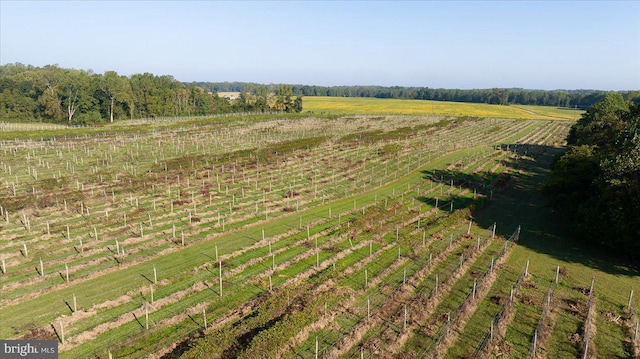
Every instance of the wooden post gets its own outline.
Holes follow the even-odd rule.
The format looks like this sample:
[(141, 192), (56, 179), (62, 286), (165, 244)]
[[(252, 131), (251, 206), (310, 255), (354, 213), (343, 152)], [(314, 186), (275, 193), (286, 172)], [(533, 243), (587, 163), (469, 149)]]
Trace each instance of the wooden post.
[(24, 254), (25, 258), (28, 258), (28, 251), (27, 246), (25, 242), (23, 242), (23, 246)]
[(630, 292), (628, 304), (628, 310), (630, 311), (632, 307), (632, 303), (634, 290), (632, 289)]
[(472, 299), (476, 300), (475, 299), (477, 283), (477, 279), (474, 279), (472, 295)]
[(368, 286), (368, 272), (366, 267), (365, 269), (365, 288), (369, 287)]
[(495, 258), (493, 255), (491, 259), (490, 272), (493, 272)]
[(525, 277), (528, 276), (529, 260), (527, 260), (526, 263), (524, 275)]
[(438, 294), (438, 283), (439, 285), (438, 277), (438, 273), (436, 273), (435, 278), (435, 283), (434, 296)]
[(272, 289), (272, 277), (273, 276), (269, 275), (269, 290), (271, 293)]
[(154, 285), (150, 284), (150, 300), (152, 305), (154, 302), (154, 291), (153, 286)]
[(70, 240), (70, 232), (69, 225), (66, 225), (66, 228), (67, 232), (66, 230), (67, 235), (67, 239)]
[(403, 269), (403, 285), (407, 284), (406, 283), (406, 265)]
[(206, 308), (205, 304), (204, 302), (202, 308), (203, 315), (204, 327), (206, 331), (208, 327), (207, 325), (206, 310)]
[(315, 339), (315, 359), (318, 359), (318, 338), (316, 334)]
[(555, 275), (555, 279), (554, 281), (556, 285), (558, 283), (559, 275), (559, 271), (560, 267), (558, 266), (557, 266)]
[(154, 282), (154, 284), (157, 283), (157, 272), (155, 264), (153, 266)]
[(185, 232), (181, 231), (181, 242), (182, 246), (185, 246), (184, 233)]
[(120, 248), (118, 240), (116, 238), (115, 242), (116, 246), (116, 254), (119, 254), (120, 252)]
[(407, 306), (405, 303), (404, 308), (404, 315), (403, 326), (403, 330), (406, 330), (407, 322)]
[(468, 228), (467, 235), (470, 235), (472, 224), (472, 218), (469, 222)]
[(148, 302), (145, 302), (145, 329), (148, 330), (149, 328), (148, 308)]
[(586, 359), (587, 359), (588, 355), (589, 339), (590, 338), (585, 338), (585, 343), (583, 357), (581, 358)]
[(370, 298), (368, 294), (367, 299), (367, 318), (369, 321), (370, 317)]
[(41, 258), (40, 259), (40, 275), (43, 276), (44, 276), (43, 262)]
[(222, 287), (223, 289), (222, 280), (222, 263), (223, 262), (219, 261), (219, 287), (220, 297), (222, 297)]
[(67, 284), (69, 281), (69, 269), (67, 264), (65, 263), (66, 279)]
[(492, 320), (490, 324), (490, 338), (492, 341), (494, 334), (494, 320)]
[(492, 239), (496, 238), (495, 237), (496, 228), (496, 224), (494, 221), (492, 232)]
[(77, 302), (76, 297), (74, 292), (72, 295), (73, 307), (74, 314), (76, 311), (77, 313)]
[(64, 331), (63, 324), (61, 319), (59, 319), (60, 332), (61, 342), (63, 345), (65, 341), (64, 335)]
[(7, 272), (6, 269), (6, 265), (4, 257), (1, 261), (2, 261), (2, 271), (5, 276)]

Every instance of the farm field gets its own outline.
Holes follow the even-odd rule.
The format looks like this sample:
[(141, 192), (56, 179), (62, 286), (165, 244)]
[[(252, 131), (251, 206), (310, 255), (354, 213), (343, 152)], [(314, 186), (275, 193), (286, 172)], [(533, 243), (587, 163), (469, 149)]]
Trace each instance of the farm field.
[(546, 106), (512, 105), (506, 106), (487, 104), (452, 102), (421, 100), (388, 99), (349, 97), (304, 96), (304, 111), (309, 113), (340, 114), (370, 114), (375, 113), (384, 114), (430, 115), (453, 116), (460, 117), (464, 116), (479, 117), (506, 118), (552, 120), (577, 120), (584, 111)]
[(56, 130), (38, 135), (10, 128), (0, 140), (0, 338), (48, 338), (60, 341), (60, 358), (210, 358), (284, 357), (289, 358), (415, 357), (454, 358), (500, 356), (578, 358), (587, 350), (588, 357), (623, 358), (640, 356), (636, 309), (640, 301), (631, 291), (640, 288), (639, 271), (566, 241), (537, 190), (554, 155), (559, 152), (572, 122), (552, 120), (527, 120), (419, 115), (308, 115), (229, 116), (223, 119), (134, 122), (101, 128)]

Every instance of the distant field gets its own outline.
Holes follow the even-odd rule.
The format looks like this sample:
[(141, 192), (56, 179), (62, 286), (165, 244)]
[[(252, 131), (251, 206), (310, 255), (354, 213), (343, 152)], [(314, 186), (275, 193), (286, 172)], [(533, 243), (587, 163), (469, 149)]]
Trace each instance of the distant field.
[(556, 120), (577, 120), (584, 111), (545, 106), (506, 106), (486, 104), (418, 100), (390, 99), (368, 98), (340, 97), (305, 96), (303, 102), (304, 112), (336, 114), (363, 114), (382, 113), (387, 114), (391, 113), (400, 114), (429, 114), (453, 116), (491, 117), (498, 118), (535, 119)]

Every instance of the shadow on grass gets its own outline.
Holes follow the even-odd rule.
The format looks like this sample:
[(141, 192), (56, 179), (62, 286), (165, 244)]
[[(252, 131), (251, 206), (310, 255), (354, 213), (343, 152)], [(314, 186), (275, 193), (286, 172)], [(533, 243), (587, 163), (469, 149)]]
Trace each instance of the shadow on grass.
[(499, 175), (488, 173), (489, 168), (470, 174), (464, 173), (457, 167), (451, 170), (431, 171), (424, 171), (425, 179), (446, 185), (450, 185), (453, 179), (453, 185), (476, 193), (475, 199), (465, 198), (447, 197), (446, 190), (442, 193), (436, 189), (431, 197), (420, 197), (421, 201), (433, 205), (438, 198), (438, 205), (441, 209), (448, 210), (450, 201), (454, 201), (455, 209), (470, 208), (474, 221), (479, 227), (488, 228), (495, 222), (497, 226), (496, 234), (508, 238), (519, 225), (522, 229), (519, 244), (532, 250), (571, 263), (579, 263), (597, 270), (616, 275), (639, 276), (640, 272), (637, 264), (621, 259), (619, 255), (607, 252), (602, 248), (572, 240), (563, 224), (561, 216), (550, 207), (540, 191), (541, 185), (548, 172), (549, 167), (555, 155), (561, 152), (559, 148), (536, 145), (506, 144), (500, 146), (502, 150), (513, 152), (514, 156), (500, 162), (509, 169), (508, 173)]

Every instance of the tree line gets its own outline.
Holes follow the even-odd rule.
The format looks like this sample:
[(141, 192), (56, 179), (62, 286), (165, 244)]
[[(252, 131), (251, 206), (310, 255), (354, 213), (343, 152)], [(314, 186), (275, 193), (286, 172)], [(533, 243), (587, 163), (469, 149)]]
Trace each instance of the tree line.
[(192, 84), (184, 84), (167, 75), (159, 76), (150, 73), (136, 74), (129, 77), (121, 75), (114, 71), (107, 71), (103, 74), (97, 74), (92, 71), (62, 68), (56, 65), (37, 67), (17, 63), (0, 66), (0, 120), (19, 121), (35, 121), (70, 124), (68, 125), (92, 124), (123, 119), (183, 116), (197, 116), (249, 111), (272, 112), (298, 112), (302, 110), (302, 97), (292, 99), (291, 87), (281, 86), (275, 89), (276, 93), (262, 92), (247, 92), (237, 101), (229, 101), (210, 89)]
[[(538, 105), (562, 107), (585, 109), (602, 100), (608, 92), (595, 90), (531, 90), (515, 88), (509, 89), (494, 88), (490, 89), (449, 89), (422, 87), (405, 87), (395, 86), (391, 87), (375, 86), (331, 86), (291, 85), (293, 94), (303, 96), (361, 97), (432, 100), (444, 101), (497, 104), (504, 105), (514, 104), (521, 105)], [(215, 91), (242, 92), (246, 87), (260, 86), (254, 83), (236, 82), (193, 82), (198, 86)], [(640, 91), (623, 91), (618, 93), (626, 100), (640, 104)]]
[(635, 104), (625, 100), (621, 94), (609, 93), (600, 101), (594, 105), (573, 125), (567, 138), (568, 145), (566, 151), (555, 159), (542, 190), (551, 199), (551, 205), (564, 215), (571, 231), (578, 239), (605, 247), (636, 259), (640, 259), (640, 104)]

